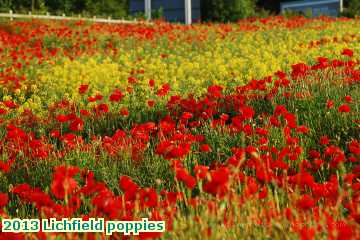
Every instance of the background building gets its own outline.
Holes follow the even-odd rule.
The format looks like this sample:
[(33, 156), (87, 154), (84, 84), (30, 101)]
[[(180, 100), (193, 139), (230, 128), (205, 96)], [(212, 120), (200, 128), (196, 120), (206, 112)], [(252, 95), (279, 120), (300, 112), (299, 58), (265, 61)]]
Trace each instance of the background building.
[[(185, 22), (185, 0), (151, 0), (151, 8), (153, 12), (162, 9), (163, 13), (163, 17), (168, 21), (175, 22)], [(145, 13), (145, 0), (130, 0), (129, 3), (130, 14), (134, 15), (137, 13)], [(201, 15), (200, 0), (191, 0), (192, 10), (192, 22), (196, 22), (201, 20)]]
[[(341, 0), (257, 0), (257, 8), (260, 9), (262, 8), (276, 14), (287, 11), (295, 12), (310, 15), (315, 17), (320, 15), (339, 16), (341, 7)], [(219, 15), (231, 21), (231, 16), (237, 17), (238, 13), (240, 13), (240, 17), (245, 17), (250, 16), (254, 12), (242, 12), (242, 10), (246, 8), (233, 9), (223, 2), (220, 4), (218, 0), (191, 0), (192, 9), (191, 10), (192, 22), (212, 20), (213, 21), (225, 21), (218, 16)], [(185, 0), (151, 0), (151, 8), (154, 16), (157, 11), (162, 10), (162, 15), (167, 21), (176, 22), (185, 22)], [(145, 14), (145, 0), (129, 0), (129, 13), (134, 16), (138, 13)], [(226, 14), (230, 16), (225, 17)]]
[(281, 12), (289, 11), (305, 13), (305, 14), (309, 14), (314, 17), (322, 15), (334, 16), (334, 17), (339, 15), (341, 6), (341, 1), (339, 0), (300, 0), (296, 1), (281, 1), (280, 6)]

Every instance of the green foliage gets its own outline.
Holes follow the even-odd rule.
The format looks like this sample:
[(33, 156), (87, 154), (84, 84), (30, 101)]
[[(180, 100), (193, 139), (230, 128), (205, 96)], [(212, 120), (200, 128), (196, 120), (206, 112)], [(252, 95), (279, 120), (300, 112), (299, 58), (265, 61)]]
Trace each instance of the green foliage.
[(202, 0), (202, 11), (204, 20), (208, 20), (212, 21), (223, 22), (236, 21), (240, 19), (249, 17), (255, 15), (255, 1), (253, 0)]
[(256, 17), (265, 18), (266, 18), (272, 15), (271, 11), (269, 10), (263, 9), (265, 8), (261, 8), (257, 10), (255, 14)]
[(163, 7), (159, 7), (161, 8), (152, 11), (152, 19), (159, 19), (163, 18), (164, 14), (164, 10)]
[(46, 0), (0, 0), (0, 11), (5, 11), (14, 10), (18, 12), (23, 12), (25, 13), (29, 11), (36, 12), (40, 12), (42, 13), (47, 11)]
[(117, 17), (115, 18), (123, 17), (126, 15), (127, 11), (127, 5), (125, 0), (85, 0), (85, 3), (86, 11), (92, 14), (92, 15), (101, 16), (108, 16)]
[(300, 16), (302, 16), (308, 18), (312, 18), (313, 16), (312, 10), (308, 8), (304, 11), (296, 11), (292, 10), (288, 9), (290, 10), (285, 10), (282, 14), (284, 17), (289, 18)]
[(350, 17), (353, 17), (360, 16), (360, 1), (358, 0), (350, 0), (348, 8), (346, 12), (346, 15)]
[(9, 0), (0, 0), (0, 11), (8, 11), (10, 9), (11, 5), (11, 1)]
[(80, 14), (100, 16), (109, 16), (118, 18), (123, 17), (127, 15), (128, 4), (128, 0), (0, 0), (0, 11), (7, 11), (11, 9), (17, 12), (26, 12), (30, 11), (34, 12), (43, 13), (47, 11), (56, 14), (60, 14), (64, 13), (68, 15), (75, 14)]

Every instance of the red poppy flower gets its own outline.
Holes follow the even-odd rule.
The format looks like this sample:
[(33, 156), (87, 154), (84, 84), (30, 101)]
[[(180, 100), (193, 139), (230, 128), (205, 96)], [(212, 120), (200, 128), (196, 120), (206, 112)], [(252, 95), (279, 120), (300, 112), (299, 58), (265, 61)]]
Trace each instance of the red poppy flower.
[(83, 120), (79, 118), (75, 118), (70, 124), (69, 127), (71, 131), (82, 131), (83, 129), (84, 124)]
[(293, 218), (292, 208), (291, 210), (288, 206), (286, 209), (285, 207), (284, 214), (285, 216), (290, 222)]
[(119, 185), (124, 192), (125, 192), (125, 196), (126, 200), (134, 200), (139, 189), (139, 186), (135, 183), (134, 183), (130, 177), (126, 176), (121, 176), (119, 181)]
[(155, 85), (155, 81), (152, 79), (150, 79), (149, 81), (149, 85), (152, 89)]
[(330, 109), (334, 106), (334, 102), (331, 100), (327, 100), (327, 101), (326, 105), (328, 109)]
[(275, 108), (274, 112), (274, 116), (275, 116), (283, 115), (288, 112), (285, 106), (283, 105), (277, 105)]
[(353, 233), (357, 227), (358, 226), (353, 226), (349, 224), (344, 221), (335, 221), (337, 222), (333, 225), (336, 226), (337, 234), (338, 234), (337, 239), (354, 239)]
[(8, 101), (3, 101), (3, 103), (6, 107), (10, 108), (14, 109), (12, 108), (16, 108), (19, 106), (17, 104), (10, 100), (6, 100)]
[(0, 115), (4, 115), (8, 113), (7, 112), (5, 109), (1, 108), (0, 109)]
[(345, 49), (342, 51), (342, 55), (350, 57), (354, 56), (353, 55), (353, 51), (349, 49)]
[(141, 189), (140, 192), (139, 197), (140, 205), (143, 207), (148, 207), (153, 208), (151, 207), (156, 207), (158, 202), (158, 197), (156, 192), (155, 189), (151, 188), (146, 188), (148, 189)]
[(302, 126), (298, 126), (296, 129), (296, 130), (297, 133), (301, 133), (305, 134), (309, 133), (310, 129), (307, 127), (303, 125), (300, 125)]
[(290, 184), (294, 184), (299, 186), (302, 190), (303, 189), (307, 186), (310, 187), (314, 186), (315, 182), (314, 178), (310, 173), (303, 171), (295, 175), (291, 176), (288, 177), (288, 181)]
[(348, 104), (345, 104), (341, 105), (338, 109), (339, 112), (344, 113), (349, 113), (351, 110), (350, 106), (346, 105)]
[(125, 117), (129, 115), (129, 112), (127, 108), (122, 108), (120, 111), (120, 115)]
[(309, 152), (309, 156), (314, 159), (317, 158), (321, 157), (320, 156), (320, 152), (319, 152), (315, 150), (310, 150)]
[(246, 188), (245, 191), (247, 195), (252, 195), (256, 193), (258, 191), (259, 187), (257, 183), (255, 178), (251, 177), (248, 177), (247, 182)]
[(193, 189), (196, 185), (196, 180), (193, 176), (189, 175), (185, 169), (184, 169), (181, 168), (176, 170), (176, 179), (185, 183), (185, 184), (189, 189)]
[(105, 113), (109, 112), (109, 108), (107, 104), (101, 104), (97, 105), (95, 109), (97, 113)]
[(118, 89), (115, 89), (111, 95), (110, 94), (109, 100), (112, 102), (117, 102), (121, 101), (121, 100), (124, 96), (122, 92)]
[(74, 167), (58, 166), (59, 167), (55, 167), (55, 171), (53, 175), (53, 180), (51, 186), (51, 190), (55, 197), (59, 199), (64, 199), (65, 195), (67, 195), (73, 193), (78, 186), (76, 180), (72, 177), (77, 174), (79, 170), (78, 167)]
[(247, 124), (243, 126), (243, 130), (246, 135), (248, 136), (252, 135), (253, 131), (252, 125), (251, 124)]
[(268, 130), (263, 128), (256, 128), (256, 134), (260, 135), (261, 136), (267, 136), (268, 134)]
[(88, 91), (89, 85), (85, 84), (81, 84), (83, 85), (80, 85), (79, 89), (79, 93), (82, 94), (86, 93), (87, 89)]
[(156, 102), (153, 100), (149, 100), (148, 99), (147, 104), (150, 108), (154, 107)]
[(229, 173), (230, 175), (230, 173), (229, 169), (225, 167), (222, 167), (218, 169), (211, 172), (211, 179), (209, 182), (205, 183), (203, 187), (204, 191), (209, 193), (213, 195), (217, 195), (220, 197), (224, 197), (228, 190), (228, 182), (230, 178)]
[(130, 84), (134, 84), (138, 81), (137, 80), (135, 77), (131, 76), (129, 77), (128, 78), (128, 83)]
[(356, 155), (360, 155), (360, 143), (356, 140), (355, 139), (353, 140), (348, 144), (348, 148), (350, 152)]
[(82, 109), (80, 111), (81, 116), (89, 116), (90, 114), (90, 112), (86, 110)]
[(279, 127), (281, 124), (279, 120), (274, 116), (271, 116), (269, 119), (270, 122), (272, 126), (277, 127)]
[(349, 95), (348, 95), (344, 97), (344, 100), (349, 103), (353, 102), (352, 101), (352, 97)]
[(60, 136), (60, 131), (58, 130), (53, 130), (50, 132), (50, 136), (54, 138), (59, 138)]
[(157, 95), (161, 97), (167, 95), (170, 90), (170, 84), (164, 84), (161, 89), (158, 90), (156, 94)]
[(286, 118), (287, 124), (290, 128), (296, 128), (297, 126), (296, 120), (296, 116), (294, 114), (290, 113), (286, 113), (284, 116), (285, 120)]
[(200, 151), (203, 152), (211, 152), (211, 149), (209, 145), (207, 144), (202, 144), (200, 147)]
[(96, 98), (92, 96), (89, 96), (87, 99), (88, 102), (95, 102), (96, 100)]
[(321, 137), (320, 138), (320, 144), (323, 145), (328, 145), (330, 142), (329, 138), (327, 137), (329, 136), (323, 136)]
[(7, 194), (5, 193), (0, 193), (0, 208), (2, 208), (7, 205), (8, 201), (8, 199), (9, 199)]
[(215, 85), (211, 85), (213, 86), (209, 86), (208, 89), (208, 93), (211, 97), (215, 98), (219, 98), (222, 97), (222, 92), (223, 88), (221, 86)]
[(255, 113), (255, 112), (252, 107), (248, 106), (244, 106), (240, 108), (240, 112), (241, 112), (244, 119), (252, 119), (254, 117)]
[(296, 79), (296, 78), (303, 77), (307, 74), (310, 68), (310, 67), (303, 63), (298, 63), (300, 64), (296, 64), (292, 65), (292, 77)]
[(286, 78), (287, 74), (285, 72), (279, 71), (275, 73), (276, 76), (281, 79)]
[(206, 178), (209, 168), (208, 166), (198, 165), (197, 165), (194, 167), (194, 171), (197, 178), (202, 179)]
[(317, 170), (322, 167), (325, 162), (324, 160), (320, 159), (316, 159), (313, 161), (314, 169)]
[(313, 198), (307, 194), (303, 194), (305, 195), (302, 195), (300, 199), (298, 200), (297, 204), (300, 209), (304, 210), (308, 210), (314, 207), (315, 207), (316, 202), (315, 202)]
[(311, 240), (315, 239), (315, 234), (316, 232), (314, 228), (304, 226), (304, 227), (301, 228), (300, 233), (300, 240)]
[(259, 193), (258, 198), (261, 199), (265, 199), (266, 198), (268, 194), (268, 190), (266, 186), (264, 186)]
[(188, 112), (186, 112), (182, 114), (181, 119), (186, 121), (192, 118), (193, 116), (193, 114)]
[(56, 120), (61, 123), (64, 123), (68, 121), (69, 120), (68, 116), (64, 115), (65, 114), (61, 114), (57, 116), (56, 115)]

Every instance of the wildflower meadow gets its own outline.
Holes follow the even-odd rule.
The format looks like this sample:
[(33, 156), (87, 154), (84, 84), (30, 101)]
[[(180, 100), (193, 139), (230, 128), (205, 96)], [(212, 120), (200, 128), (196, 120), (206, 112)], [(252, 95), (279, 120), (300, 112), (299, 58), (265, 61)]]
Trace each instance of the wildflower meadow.
[(146, 218), (150, 221), (165, 221), (165, 232), (143, 232), (136, 236), (115, 232), (110, 236), (100, 232), (0, 232), (0, 239), (252, 239), (360, 239), (360, 19), (319, 17), (313, 18), (276, 16), (265, 18), (251, 18), (230, 24), (203, 23), (190, 25), (172, 24), (160, 21), (132, 24), (104, 24), (79, 21), (0, 21), (0, 213), (2, 219), (29, 219), (72, 218), (134, 221)]

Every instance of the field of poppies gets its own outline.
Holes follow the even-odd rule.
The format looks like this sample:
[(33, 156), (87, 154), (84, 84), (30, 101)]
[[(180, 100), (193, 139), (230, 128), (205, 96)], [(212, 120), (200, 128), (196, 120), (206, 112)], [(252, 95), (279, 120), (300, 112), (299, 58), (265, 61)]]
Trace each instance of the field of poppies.
[[(2, 218), (104, 218), (108, 220), (136, 220), (145, 218), (166, 221), (166, 233), (140, 233), (137, 239), (360, 239), (360, 19), (332, 18), (270, 17), (265, 19), (247, 19), (234, 24), (197, 24), (188, 26), (157, 22), (151, 24), (115, 25), (52, 21), (0, 21), (0, 209)], [(0, 239), (109, 239), (104, 233), (2, 233)], [(134, 238), (114, 233), (110, 239), (127, 239)]]

